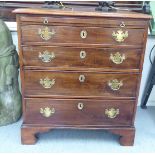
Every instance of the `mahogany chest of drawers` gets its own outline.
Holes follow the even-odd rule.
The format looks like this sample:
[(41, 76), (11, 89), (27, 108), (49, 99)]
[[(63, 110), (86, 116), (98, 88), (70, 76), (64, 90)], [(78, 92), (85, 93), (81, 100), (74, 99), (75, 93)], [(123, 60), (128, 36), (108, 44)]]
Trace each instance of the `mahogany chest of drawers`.
[(134, 13), (119, 12), (111, 13), (75, 11), (35, 9), (19, 9), (14, 11), (17, 15), (20, 59), (21, 78), (22, 84), (23, 108), (23, 124), (21, 130), (22, 144), (32, 144), (36, 142), (36, 134), (58, 128), (85, 129), (94, 129), (107, 130), (120, 136), (120, 141), (121, 145), (133, 145), (135, 133), (134, 121), (136, 110), (143, 63), (148, 27), (150, 16), (142, 14)]

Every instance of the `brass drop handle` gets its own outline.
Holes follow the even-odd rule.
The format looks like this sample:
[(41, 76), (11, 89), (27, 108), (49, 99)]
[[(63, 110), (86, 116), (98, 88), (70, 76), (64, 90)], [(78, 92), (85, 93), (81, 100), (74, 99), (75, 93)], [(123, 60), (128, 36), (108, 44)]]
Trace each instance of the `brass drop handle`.
[(84, 108), (84, 104), (80, 102), (80, 104), (79, 102), (77, 106), (79, 110), (82, 110)]
[(54, 52), (52, 52), (44, 51), (43, 53), (39, 52), (38, 58), (42, 60), (42, 62), (47, 63), (51, 62), (55, 57), (55, 56)]
[(128, 31), (124, 31), (121, 29), (120, 28), (117, 32), (113, 31), (112, 36), (115, 40), (116, 41), (120, 43), (125, 41), (126, 38), (128, 38)]
[(79, 80), (82, 84), (85, 80), (85, 76), (84, 75), (80, 75), (79, 78)]
[(50, 89), (53, 85), (54, 87), (55, 82), (55, 79), (52, 79), (52, 80), (47, 77), (43, 79), (40, 79), (40, 84), (46, 89)]
[(105, 109), (105, 115), (107, 115), (107, 117), (112, 119), (115, 118), (119, 115), (119, 109), (111, 108), (109, 109)]
[(87, 36), (87, 31), (86, 30), (82, 30), (80, 33), (80, 37), (83, 39), (85, 39)]
[(44, 108), (40, 108), (40, 114), (42, 114), (42, 116), (47, 118), (51, 116), (55, 113), (55, 109), (53, 108), (46, 107)]
[(80, 58), (83, 59), (86, 57), (86, 53), (83, 49), (80, 53)]
[(115, 79), (108, 81), (108, 86), (114, 91), (115, 91), (119, 90), (122, 85), (123, 87), (123, 82), (121, 81), (116, 80), (118, 79)]
[(126, 58), (125, 54), (122, 54), (122, 55), (118, 52), (117, 52), (114, 54), (111, 53), (110, 55), (110, 59), (113, 63), (118, 64), (124, 63), (123, 62)]
[(53, 28), (52, 31), (47, 27), (45, 27), (41, 29), (41, 28), (38, 29), (38, 33), (43, 40), (47, 41), (52, 38), (52, 36), (56, 33)]

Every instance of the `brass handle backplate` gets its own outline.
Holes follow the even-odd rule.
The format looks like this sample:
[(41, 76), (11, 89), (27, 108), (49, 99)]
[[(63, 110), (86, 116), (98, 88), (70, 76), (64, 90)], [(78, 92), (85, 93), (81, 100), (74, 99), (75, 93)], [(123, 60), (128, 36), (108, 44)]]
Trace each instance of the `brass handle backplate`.
[(48, 63), (52, 61), (55, 57), (55, 56), (54, 52), (51, 52), (51, 53), (47, 51), (42, 52), (44, 53), (39, 52), (39, 57), (38, 55), (39, 59), (41, 59), (44, 63)]
[(83, 49), (80, 53), (80, 58), (83, 59), (86, 57), (86, 53)]
[(121, 81), (116, 80), (118, 79), (113, 79), (115, 80), (110, 80), (108, 83), (108, 85), (111, 89), (115, 91), (119, 90), (122, 85), (123, 87), (123, 82)]
[(77, 106), (79, 110), (82, 110), (84, 108), (84, 104), (80, 102), (80, 104), (79, 102)]
[(40, 84), (46, 89), (50, 89), (55, 83), (55, 79), (52, 79), (52, 80), (47, 77), (44, 79), (40, 79)]
[(80, 82), (84, 82), (85, 80), (85, 76), (84, 75), (80, 75), (79, 78), (79, 79)]
[(107, 115), (107, 117), (113, 119), (111, 118), (116, 118), (117, 116), (118, 114), (119, 116), (119, 109), (111, 108), (109, 109), (105, 109), (105, 115)]
[(51, 32), (50, 29), (47, 27), (42, 28), (44, 29), (40, 29), (39, 28), (38, 33), (42, 39), (46, 41), (52, 38), (52, 37), (55, 33), (54, 29), (53, 31), (53, 28)]
[(122, 55), (118, 52), (114, 53), (116, 54), (110, 54), (110, 59), (113, 63), (118, 64), (124, 63), (122, 62), (126, 59), (125, 54), (122, 54)]
[(55, 109), (53, 108), (45, 107), (47, 108), (40, 108), (40, 114), (42, 114), (42, 116), (47, 118), (51, 116), (55, 113)]
[(86, 30), (82, 30), (80, 33), (81, 38), (84, 39), (87, 37), (87, 31)]
[(117, 32), (113, 31), (112, 36), (115, 40), (116, 41), (120, 43), (120, 42), (124, 42), (124, 41), (128, 36), (128, 31), (123, 32), (122, 28), (121, 30), (120, 28)]

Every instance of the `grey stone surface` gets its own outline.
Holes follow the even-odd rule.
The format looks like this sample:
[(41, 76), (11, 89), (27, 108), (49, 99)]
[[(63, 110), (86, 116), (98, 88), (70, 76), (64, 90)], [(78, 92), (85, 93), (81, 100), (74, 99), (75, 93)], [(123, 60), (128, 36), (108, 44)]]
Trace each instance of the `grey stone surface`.
[(21, 114), (21, 95), (19, 90), (18, 75), (19, 74), (18, 67), (19, 69), (18, 55), (16, 49), (16, 48), (13, 44), (11, 33), (5, 23), (0, 19), (0, 126), (9, 124), (15, 122), (20, 118)]

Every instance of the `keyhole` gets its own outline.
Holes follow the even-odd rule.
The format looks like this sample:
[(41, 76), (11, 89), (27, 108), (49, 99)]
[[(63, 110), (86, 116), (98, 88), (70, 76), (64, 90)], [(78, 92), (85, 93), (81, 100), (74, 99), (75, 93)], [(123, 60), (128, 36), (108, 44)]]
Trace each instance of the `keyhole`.
[(83, 30), (82, 30), (80, 34), (81, 38), (83, 39), (87, 37), (87, 31)]
[(85, 51), (81, 51), (80, 54), (80, 58), (83, 59), (86, 57), (86, 52)]
[(82, 110), (84, 106), (83, 103), (78, 103), (78, 109), (81, 110)]
[(85, 76), (84, 75), (80, 75), (79, 78), (79, 79), (80, 82), (84, 82), (85, 80)]
[(44, 24), (48, 24), (48, 19), (46, 17), (44, 20)]

